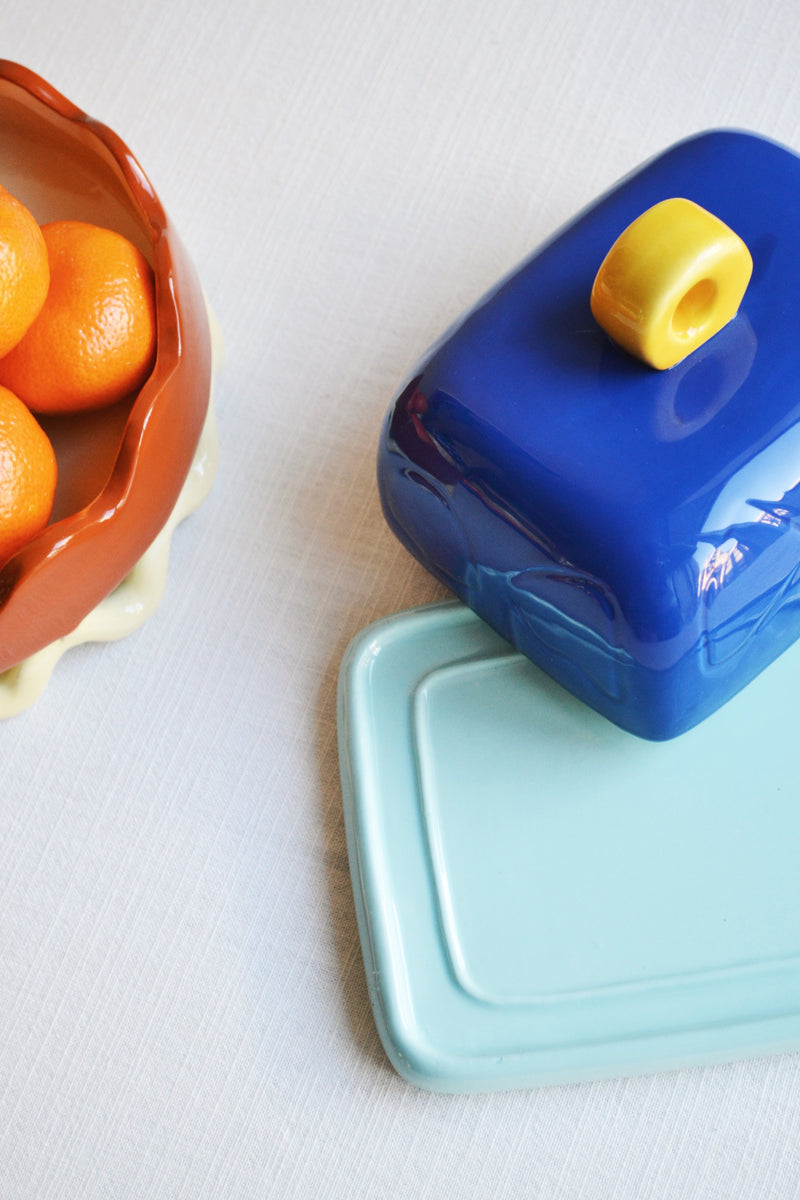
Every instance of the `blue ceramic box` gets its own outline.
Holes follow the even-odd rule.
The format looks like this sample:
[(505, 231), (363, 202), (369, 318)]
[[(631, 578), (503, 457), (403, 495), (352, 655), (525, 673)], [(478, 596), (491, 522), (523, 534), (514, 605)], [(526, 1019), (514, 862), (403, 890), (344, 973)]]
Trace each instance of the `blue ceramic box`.
[[(800, 635), (800, 158), (781, 146), (747, 132), (715, 131), (683, 141), (623, 181), (506, 278), (433, 348), (390, 408), (381, 440), (377, 473), (386, 519), (408, 549), (486, 621), (561, 684), (621, 727), (649, 739), (673, 738), (707, 717), (734, 695)], [(589, 301), (596, 270), (618, 235), (648, 207), (674, 196), (687, 197), (719, 217), (743, 239), (753, 257), (753, 276), (736, 317), (717, 335), (669, 371), (657, 371), (619, 349), (593, 320)]]

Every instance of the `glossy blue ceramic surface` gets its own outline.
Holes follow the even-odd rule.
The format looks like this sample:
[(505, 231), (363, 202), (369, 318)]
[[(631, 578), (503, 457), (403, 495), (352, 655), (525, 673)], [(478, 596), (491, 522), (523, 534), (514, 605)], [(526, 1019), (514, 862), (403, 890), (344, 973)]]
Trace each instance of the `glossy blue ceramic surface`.
[[(717, 130), (683, 141), (624, 180), (508, 277), (434, 347), (390, 409), (379, 450), (379, 487), (388, 522), (412, 553), (500, 633), (576, 695), (624, 728), (649, 739), (667, 739), (687, 730), (727, 701), (800, 635), (800, 160), (787, 149), (750, 133)], [(669, 371), (656, 371), (617, 348), (595, 322), (588, 307), (592, 283), (602, 259), (620, 232), (648, 207), (671, 196), (686, 196), (718, 216), (746, 241), (754, 260), (753, 276), (738, 315), (716, 337)]]

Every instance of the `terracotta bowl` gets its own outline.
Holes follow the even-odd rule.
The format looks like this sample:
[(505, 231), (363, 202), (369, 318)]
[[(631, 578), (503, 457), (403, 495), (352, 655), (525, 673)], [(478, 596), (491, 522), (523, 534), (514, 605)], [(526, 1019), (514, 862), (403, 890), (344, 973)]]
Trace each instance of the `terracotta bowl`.
[(138, 393), (98, 413), (41, 420), (53, 440), (59, 467), (59, 481), (51, 524), (0, 570), (0, 673), (73, 633), (83, 620), (122, 583), (169, 520), (189, 475), (207, 417), (212, 378), (212, 342), (205, 298), (194, 270), (149, 181), (126, 145), (107, 127), (90, 118), (32, 72), (9, 61), (0, 61), (0, 182), (27, 205), (40, 222), (63, 218), (84, 220), (119, 231), (141, 248), (153, 266), (156, 286), (157, 356), (152, 374)]

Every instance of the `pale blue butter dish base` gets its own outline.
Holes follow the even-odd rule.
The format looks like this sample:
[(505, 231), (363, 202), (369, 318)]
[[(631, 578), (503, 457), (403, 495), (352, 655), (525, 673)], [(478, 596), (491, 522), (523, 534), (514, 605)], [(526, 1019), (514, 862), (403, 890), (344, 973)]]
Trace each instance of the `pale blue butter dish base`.
[(372, 1007), (386, 1052), (398, 1072), (417, 1086), (451, 1092), (485, 1091), (625, 1075), (800, 1049), (800, 791), (797, 779), (797, 681), (800, 677), (800, 644), (789, 650), (733, 700), (693, 730), (670, 742), (648, 742), (621, 730), (563, 690), (459, 603), (444, 603), (399, 614), (363, 630), (347, 650), (339, 680), (339, 734), (345, 820), (359, 927)]

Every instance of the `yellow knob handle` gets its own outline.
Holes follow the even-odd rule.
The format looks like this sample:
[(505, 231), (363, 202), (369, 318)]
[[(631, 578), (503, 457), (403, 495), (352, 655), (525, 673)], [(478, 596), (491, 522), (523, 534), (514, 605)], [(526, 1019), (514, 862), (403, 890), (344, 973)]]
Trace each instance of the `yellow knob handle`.
[(660, 370), (673, 366), (713, 336), (735, 316), (752, 274), (752, 258), (744, 242), (721, 220), (690, 200), (674, 197), (654, 205), (629, 225), (611, 247), (594, 280), (590, 302), (594, 317), (612, 339), (630, 353)]

